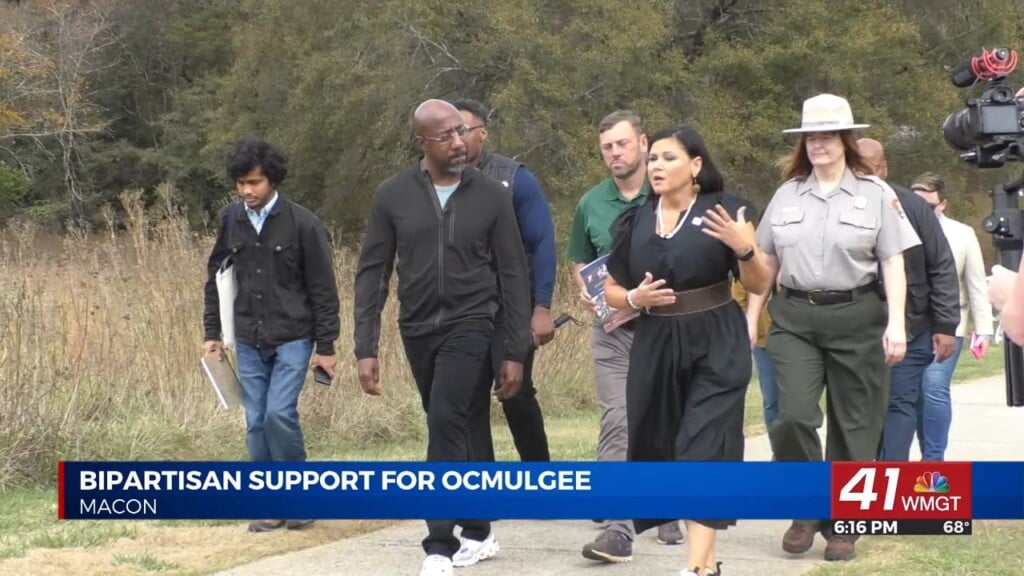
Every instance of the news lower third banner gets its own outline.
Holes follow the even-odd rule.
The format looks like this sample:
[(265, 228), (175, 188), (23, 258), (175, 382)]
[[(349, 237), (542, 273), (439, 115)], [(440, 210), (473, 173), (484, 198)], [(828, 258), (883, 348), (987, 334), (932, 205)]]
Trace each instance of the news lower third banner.
[[(163, 462), (62, 462), (58, 464), (58, 517), (68, 519), (442, 519), (461, 518), (512, 519), (581, 519), (604, 518), (651, 519), (713, 519), (874, 518), (893, 517), (916, 505), (933, 513), (908, 518), (1024, 519), (1024, 463), (867, 463), (854, 465), (873, 470), (868, 473), (836, 463), (718, 462), (565, 462), (537, 463), (309, 462), (301, 463), (199, 462)], [(928, 495), (928, 500), (902, 499), (908, 495)], [(894, 466), (900, 468), (902, 476), (886, 470)], [(957, 510), (947, 509), (954, 496)], [(946, 513), (934, 513), (941, 506), (947, 506)], [(916, 487), (918, 478), (927, 486)]]

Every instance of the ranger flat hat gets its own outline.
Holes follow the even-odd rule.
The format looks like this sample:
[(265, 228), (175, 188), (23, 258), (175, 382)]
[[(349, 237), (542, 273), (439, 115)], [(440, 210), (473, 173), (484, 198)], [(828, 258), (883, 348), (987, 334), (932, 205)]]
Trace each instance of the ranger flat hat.
[(821, 94), (803, 101), (802, 124), (799, 128), (786, 129), (782, 132), (787, 133), (827, 132), (865, 128), (871, 126), (867, 124), (858, 124), (854, 122), (851, 108), (847, 100), (839, 96), (828, 94)]

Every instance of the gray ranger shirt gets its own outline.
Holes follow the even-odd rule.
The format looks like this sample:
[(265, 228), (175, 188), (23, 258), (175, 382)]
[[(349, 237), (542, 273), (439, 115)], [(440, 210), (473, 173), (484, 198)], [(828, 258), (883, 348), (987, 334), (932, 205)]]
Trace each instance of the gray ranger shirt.
[(828, 192), (822, 191), (813, 172), (806, 180), (790, 179), (779, 188), (768, 205), (757, 229), (757, 240), (764, 253), (777, 255), (780, 265), (779, 284), (795, 290), (850, 290), (877, 281), (878, 264), (921, 242), (909, 221), (894, 191), (878, 177), (856, 174), (847, 167), (838, 187)]

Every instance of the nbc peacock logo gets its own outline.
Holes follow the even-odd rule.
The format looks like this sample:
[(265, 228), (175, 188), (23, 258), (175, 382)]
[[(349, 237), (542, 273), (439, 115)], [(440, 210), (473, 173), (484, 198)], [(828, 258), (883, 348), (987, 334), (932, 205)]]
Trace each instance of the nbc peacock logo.
[(946, 477), (938, 472), (926, 472), (916, 478), (914, 488), (914, 492), (919, 493), (933, 493), (937, 494), (950, 492), (951, 488)]

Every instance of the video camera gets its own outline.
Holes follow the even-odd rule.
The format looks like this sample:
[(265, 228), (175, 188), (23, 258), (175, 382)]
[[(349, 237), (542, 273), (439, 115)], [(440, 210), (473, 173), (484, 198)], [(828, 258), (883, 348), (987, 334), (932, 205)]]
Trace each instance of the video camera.
[(951, 75), (952, 83), (959, 88), (968, 88), (980, 80), (989, 80), (981, 96), (975, 99), (967, 99), (965, 108), (948, 116), (943, 125), (943, 133), (947, 143), (955, 149), (966, 151), (960, 158), (981, 168), (999, 168), (1007, 161), (1021, 160), (1021, 147), (1024, 142), (1024, 104), (1016, 99), (1014, 90), (1005, 84), (1005, 77), (1017, 67), (1017, 52), (1005, 49), (994, 49), (972, 57), (955, 68)]
[[(988, 81), (980, 97), (966, 100), (966, 108), (949, 115), (943, 123), (943, 134), (946, 141), (953, 148), (962, 151), (961, 159), (982, 169), (1002, 167), (1007, 161), (1021, 161), (1024, 148), (1024, 104), (1005, 82), (1005, 78), (1015, 70), (1018, 58), (1017, 51), (997, 48), (972, 56), (954, 68), (951, 74), (951, 81), (957, 88), (968, 88), (983, 80)], [(1012, 270), (1018, 270), (1024, 245), (1024, 219), (1018, 202), (1024, 180), (1020, 179), (993, 187), (990, 193), (993, 203), (993, 211), (982, 223), (984, 230), (992, 235), (1002, 266)], [(1024, 354), (1021, 347), (1007, 339), (1004, 348), (1007, 406), (1024, 406)]]

